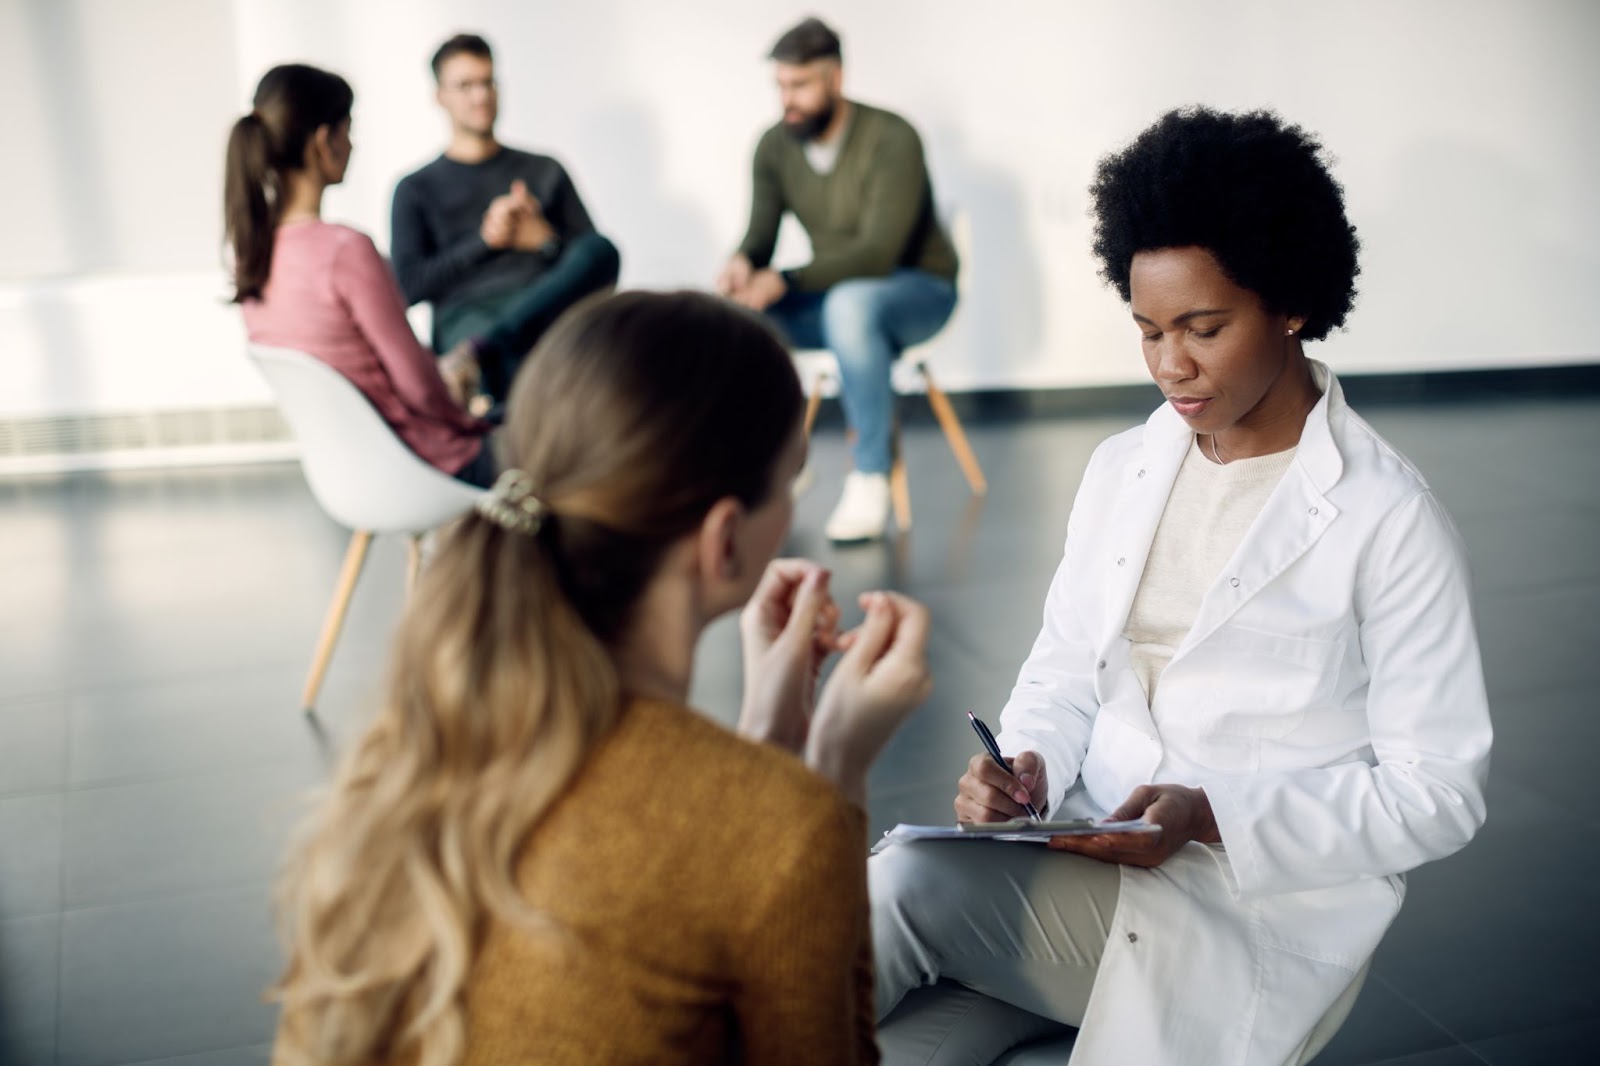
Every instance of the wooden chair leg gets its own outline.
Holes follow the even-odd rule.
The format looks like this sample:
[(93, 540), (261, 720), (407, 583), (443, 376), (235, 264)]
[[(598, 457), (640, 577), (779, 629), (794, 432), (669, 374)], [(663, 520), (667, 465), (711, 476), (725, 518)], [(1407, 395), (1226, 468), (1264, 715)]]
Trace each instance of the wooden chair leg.
[(917, 365), (926, 383), (928, 400), (973, 494), (981, 496), (987, 493), (987, 482), (962, 426), (947, 397), (936, 385), (925, 362)]
[(803, 428), (805, 437), (809, 440), (819, 411), (822, 398), (822, 391), (825, 375), (818, 375), (813, 381), (812, 387), (806, 403)]
[(422, 562), (421, 534), (412, 534), (409, 539), (406, 592), (408, 599), (414, 591), (420, 574)]
[(912, 524), (912, 515), (909, 488), (904, 460), (897, 454), (893, 460), (890, 473), (890, 482), (891, 500), (897, 529), (903, 533), (910, 531)]
[(326, 616), (302, 698), (303, 709), (308, 714), (314, 714), (315, 701), (337, 640), (356, 584), (364, 564), (373, 535), (370, 531), (357, 530), (352, 534), (333, 599)]

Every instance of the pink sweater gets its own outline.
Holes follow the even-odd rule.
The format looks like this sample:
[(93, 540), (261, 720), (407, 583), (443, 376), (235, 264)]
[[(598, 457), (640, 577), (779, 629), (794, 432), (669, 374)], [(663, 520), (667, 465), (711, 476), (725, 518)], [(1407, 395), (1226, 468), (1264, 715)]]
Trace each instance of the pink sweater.
[(321, 359), (352, 380), (411, 450), (448, 474), (458, 472), (478, 455), (489, 427), (457, 406), (446, 391), (433, 354), (418, 342), (406, 318), (403, 300), (390, 268), (367, 236), (347, 226), (308, 220), (278, 227), (270, 276), (261, 299), (244, 302), (242, 312), (250, 342), (299, 350)]

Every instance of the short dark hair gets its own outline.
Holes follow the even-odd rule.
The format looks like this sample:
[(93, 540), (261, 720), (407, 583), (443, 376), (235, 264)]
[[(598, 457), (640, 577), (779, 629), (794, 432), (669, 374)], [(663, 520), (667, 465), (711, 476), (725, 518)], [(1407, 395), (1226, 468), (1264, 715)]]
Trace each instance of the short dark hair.
[(810, 16), (780, 36), (769, 53), (769, 58), (778, 62), (795, 65), (808, 63), (818, 59), (829, 58), (842, 62), (842, 51), (840, 37), (820, 19)]
[(1342, 188), (1329, 171), (1322, 147), (1312, 135), (1267, 110), (1230, 114), (1198, 106), (1169, 111), (1122, 150), (1101, 159), (1090, 191), (1095, 228), (1093, 251), (1100, 261), (1100, 274), (1129, 301), (1131, 259), (1141, 251), (1190, 246), (1206, 248), (1233, 282), (1257, 294), (1270, 312), (1306, 317), (1300, 336), (1316, 341), (1342, 326), (1355, 300), (1359, 241), (1345, 214)]
[(445, 62), (459, 54), (467, 54), (492, 62), (493, 57), (491, 48), (485, 39), (479, 35), (462, 33), (455, 35), (443, 43), (436, 51), (431, 60), (431, 68), (436, 81), (440, 78), (441, 69)]

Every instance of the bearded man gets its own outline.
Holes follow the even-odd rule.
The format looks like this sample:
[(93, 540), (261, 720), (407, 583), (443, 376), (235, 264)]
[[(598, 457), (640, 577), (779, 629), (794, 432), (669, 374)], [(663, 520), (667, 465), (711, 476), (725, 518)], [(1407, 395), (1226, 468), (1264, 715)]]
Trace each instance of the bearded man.
[[(929, 339), (946, 323), (956, 303), (957, 252), (938, 220), (921, 141), (915, 129), (900, 116), (844, 97), (842, 50), (838, 35), (813, 17), (782, 34), (770, 52), (784, 117), (761, 137), (755, 153), (751, 213), (746, 235), (717, 280), (718, 292), (768, 316), (795, 348), (824, 348), (834, 352), (840, 368), (842, 405), (855, 435), (852, 470), (824, 531), (837, 542), (874, 540), (884, 536), (890, 507), (893, 407), (890, 366), (906, 348)], [(791, 211), (808, 234), (814, 255), (807, 265), (779, 271), (770, 266), (781, 218)]]

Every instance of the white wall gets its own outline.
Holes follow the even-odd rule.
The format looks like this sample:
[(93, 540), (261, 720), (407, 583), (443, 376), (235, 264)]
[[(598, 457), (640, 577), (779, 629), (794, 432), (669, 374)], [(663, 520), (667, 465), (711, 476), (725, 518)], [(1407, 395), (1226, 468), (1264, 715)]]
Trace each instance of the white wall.
[(1172, 105), (1270, 106), (1323, 136), (1364, 243), (1362, 293), (1348, 330), (1320, 348), (1340, 368), (1377, 371), (1587, 362), (1600, 355), (1600, 202), (1591, 189), (1600, 164), (1600, 83), (1590, 54), (1600, 41), (1600, 5), (1584, 0), (1230, 0), (1121, 3), (937, 0), (794, 3), (787, 0), (590, 0), (586, 3), (392, 0), (0, 0), (0, 143), (29, 146), (0, 166), (0, 359), (7, 367), (0, 414), (240, 402), (265, 395), (238, 355), (238, 323), (216, 298), (220, 168), (225, 130), (268, 65), (297, 58), (338, 69), (356, 85), (356, 157), (346, 185), (329, 195), (328, 212), (387, 240), (388, 194), (396, 177), (437, 153), (443, 132), (425, 62), (438, 41), (461, 28), (482, 31), (498, 49), (504, 139), (557, 154), (569, 165), (597, 221), (624, 249), (624, 285), (704, 285), (743, 230), (750, 149), (777, 111), (764, 52), (778, 32), (808, 12), (830, 19), (845, 37), (848, 92), (909, 116), (923, 132), (940, 200), (968, 211), (974, 230), (964, 309), (938, 351), (943, 380), (953, 387), (1084, 385), (1142, 380), (1134, 335), (1119, 300), (1094, 275), (1085, 192), (1095, 161)]

